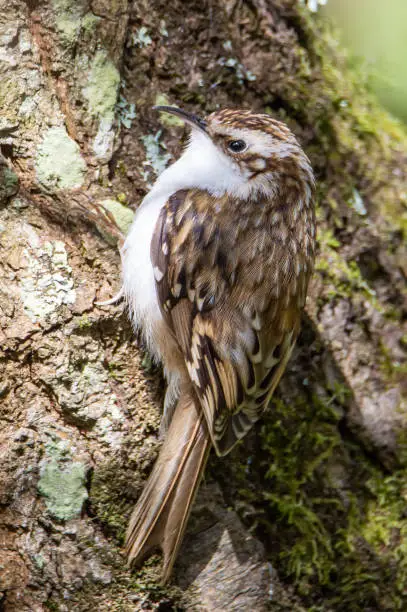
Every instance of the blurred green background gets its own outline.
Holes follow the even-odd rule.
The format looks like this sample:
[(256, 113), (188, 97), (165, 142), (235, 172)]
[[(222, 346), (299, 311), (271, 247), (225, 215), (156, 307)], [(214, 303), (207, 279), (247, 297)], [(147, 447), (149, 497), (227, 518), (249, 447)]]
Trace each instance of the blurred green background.
[(387, 109), (407, 124), (407, 0), (324, 0), (319, 10), (321, 15), (330, 19), (339, 30), (341, 34), (342, 41), (351, 51), (354, 57), (366, 65), (366, 69), (370, 77), (371, 86)]

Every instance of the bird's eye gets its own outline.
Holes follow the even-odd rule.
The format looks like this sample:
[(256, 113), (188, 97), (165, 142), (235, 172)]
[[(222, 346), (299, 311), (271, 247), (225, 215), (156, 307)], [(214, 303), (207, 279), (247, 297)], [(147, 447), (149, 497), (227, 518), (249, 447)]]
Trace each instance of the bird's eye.
[(240, 153), (244, 151), (247, 147), (247, 145), (245, 141), (241, 140), (232, 140), (228, 142), (228, 149), (234, 153)]

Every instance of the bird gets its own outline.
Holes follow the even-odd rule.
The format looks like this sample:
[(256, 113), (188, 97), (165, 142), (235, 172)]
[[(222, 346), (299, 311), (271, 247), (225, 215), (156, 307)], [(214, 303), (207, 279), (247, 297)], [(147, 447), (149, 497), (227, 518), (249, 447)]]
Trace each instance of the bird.
[(295, 345), (314, 262), (316, 238), (315, 200), (315, 179), (309, 159), (288, 127), (268, 114), (244, 109), (227, 108), (214, 111), (205, 118), (173, 106), (157, 106), (157, 111), (174, 115), (190, 128), (189, 138), (180, 158), (162, 172), (138, 208), (122, 249), (122, 274), (123, 290), (134, 329), (140, 330), (153, 359), (162, 363), (167, 384), (161, 427), (163, 443), (155, 464), (130, 518), (125, 545), (129, 566), (139, 565), (155, 548), (161, 548), (163, 555), (161, 583), (168, 583), (182, 542), (190, 511), (212, 446), (218, 456), (223, 457), (241, 440), (266, 411)]

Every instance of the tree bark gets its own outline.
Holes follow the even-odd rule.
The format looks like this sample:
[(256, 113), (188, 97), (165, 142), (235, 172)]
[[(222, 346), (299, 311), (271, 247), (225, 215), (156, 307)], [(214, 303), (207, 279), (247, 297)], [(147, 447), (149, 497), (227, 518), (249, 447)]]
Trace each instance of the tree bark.
[[(0, 1), (0, 386), (0, 609), (9, 611), (72, 610), (274, 610), (357, 611), (407, 609), (406, 428), (406, 266), (405, 233), (407, 140), (403, 129), (369, 96), (367, 75), (351, 66), (332, 33), (304, 4), (293, 0), (264, 0), (208, 2), (28, 0)], [(156, 555), (137, 571), (129, 572), (121, 549), (127, 520), (160, 447), (157, 435), (164, 386), (161, 374), (134, 336), (123, 305), (97, 306), (120, 290), (120, 259), (117, 246), (137, 206), (159, 172), (180, 153), (183, 130), (173, 118), (159, 117), (150, 108), (157, 103), (172, 103), (204, 114), (224, 106), (242, 106), (269, 113), (287, 122), (309, 154), (318, 179), (319, 253), (300, 342), (266, 418), (227, 459), (211, 459), (170, 588), (157, 586), (160, 560)]]

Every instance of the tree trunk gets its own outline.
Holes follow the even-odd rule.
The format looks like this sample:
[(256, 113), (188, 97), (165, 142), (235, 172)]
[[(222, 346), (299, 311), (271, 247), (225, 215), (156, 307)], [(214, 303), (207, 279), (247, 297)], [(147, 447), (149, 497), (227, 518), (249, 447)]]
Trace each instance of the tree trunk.
[[(407, 609), (406, 428), (404, 399), (406, 377), (405, 278), (406, 137), (401, 127), (371, 100), (365, 75), (351, 67), (332, 34), (304, 4), (290, 0), (161, 1), (1, 0), (0, 11), (0, 377), (1, 442), (0, 487), (0, 609), (8, 611), (71, 610), (263, 610), (366, 611)], [(122, 304), (97, 306), (120, 290), (120, 259), (117, 247), (135, 209), (158, 173), (180, 152), (183, 130), (174, 118), (158, 117), (151, 107), (157, 103), (172, 103), (203, 114), (224, 106), (241, 106), (268, 112), (288, 123), (308, 152), (318, 179), (319, 252), (300, 342), (267, 417), (227, 459), (211, 458), (170, 588), (158, 587), (160, 557), (155, 555), (139, 571), (129, 572), (121, 550), (126, 522), (157, 454), (163, 378), (135, 339)]]

